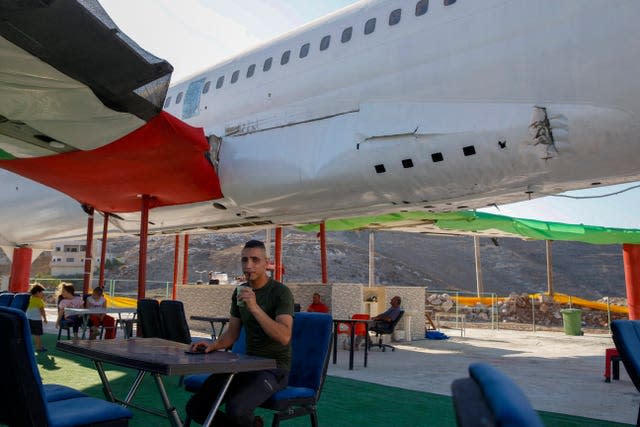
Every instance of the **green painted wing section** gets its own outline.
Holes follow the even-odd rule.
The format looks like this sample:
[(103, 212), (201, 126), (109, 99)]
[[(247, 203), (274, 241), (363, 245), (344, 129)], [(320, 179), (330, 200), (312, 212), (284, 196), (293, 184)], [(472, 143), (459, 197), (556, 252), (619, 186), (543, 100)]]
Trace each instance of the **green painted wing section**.
[(1, 149), (0, 150), (0, 160), (11, 160), (15, 159), (15, 156)]
[[(377, 229), (400, 227), (404, 223), (417, 225), (421, 223), (429, 223), (442, 230), (464, 232), (469, 233), (496, 230), (502, 233), (524, 238), (539, 240), (574, 241), (595, 244), (620, 244), (625, 243), (640, 244), (640, 229), (625, 229), (575, 224), (569, 224), (517, 218), (472, 211), (440, 213), (407, 212), (373, 216), (331, 220), (325, 222), (326, 231), (340, 231), (364, 229), (370, 228)], [(319, 224), (310, 224), (298, 227), (301, 231), (314, 232), (319, 232)]]

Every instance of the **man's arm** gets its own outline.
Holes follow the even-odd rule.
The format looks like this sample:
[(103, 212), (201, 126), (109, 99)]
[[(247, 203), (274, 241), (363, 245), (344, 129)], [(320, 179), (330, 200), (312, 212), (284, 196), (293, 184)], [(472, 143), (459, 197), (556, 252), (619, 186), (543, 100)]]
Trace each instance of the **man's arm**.
[(390, 314), (390, 309), (374, 317), (373, 320), (380, 321), (392, 322), (393, 320)]
[(230, 317), (228, 326), (224, 333), (220, 335), (216, 341), (208, 345), (203, 341), (191, 344), (191, 349), (194, 350), (198, 348), (205, 348), (204, 352), (208, 353), (222, 349), (230, 348), (238, 338), (240, 334), (241, 324), (241, 320), (236, 317)]
[(264, 331), (269, 337), (283, 345), (287, 345), (291, 341), (293, 318), (290, 314), (281, 314), (276, 316), (275, 320), (270, 318), (268, 314), (263, 311), (256, 301), (255, 294), (250, 288), (241, 289), (241, 300), (245, 302), (248, 310), (249, 310)]

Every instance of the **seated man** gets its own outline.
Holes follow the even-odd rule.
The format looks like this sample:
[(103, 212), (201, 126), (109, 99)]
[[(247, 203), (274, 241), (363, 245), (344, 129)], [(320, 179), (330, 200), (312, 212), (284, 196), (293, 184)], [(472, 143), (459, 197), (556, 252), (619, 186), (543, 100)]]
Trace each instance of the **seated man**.
[[(228, 329), (211, 344), (200, 342), (192, 344), (192, 350), (198, 349), (208, 352), (230, 348), (240, 335), (240, 329), (244, 326), (246, 334), (246, 354), (276, 359), (277, 369), (237, 373), (233, 379), (225, 395), (225, 412), (218, 410), (212, 425), (222, 427), (248, 427), (263, 426), (261, 417), (254, 417), (254, 409), (269, 398), (272, 394), (286, 387), (291, 363), (291, 340), (293, 320), (293, 295), (286, 286), (268, 277), (266, 268), (268, 264), (264, 243), (252, 239), (244, 245), (241, 255), (241, 265), (247, 283), (237, 287), (232, 296)], [(192, 419), (201, 424), (204, 422), (219, 392), (224, 386), (227, 375), (213, 374), (203, 383), (201, 388), (187, 403), (186, 412)]]
[(392, 323), (397, 319), (400, 314), (401, 310), (400, 306), (401, 304), (401, 298), (398, 296), (394, 296), (390, 302), (391, 306), (388, 310), (372, 318), (372, 320), (376, 321), (374, 325), (370, 330), (374, 331), (387, 332), (391, 332)]
[(327, 305), (326, 305), (321, 301), (321, 297), (319, 293), (314, 293), (312, 298), (312, 302), (313, 303), (308, 306), (306, 311), (309, 312), (328, 313), (329, 309)]

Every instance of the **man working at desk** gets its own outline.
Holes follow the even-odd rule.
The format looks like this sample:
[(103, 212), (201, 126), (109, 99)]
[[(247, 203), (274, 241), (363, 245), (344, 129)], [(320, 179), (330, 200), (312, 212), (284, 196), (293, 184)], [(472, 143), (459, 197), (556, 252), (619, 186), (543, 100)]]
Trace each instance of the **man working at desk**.
[[(203, 349), (208, 352), (230, 348), (239, 336), (241, 327), (246, 328), (246, 354), (276, 359), (277, 369), (236, 374), (225, 396), (226, 412), (217, 411), (213, 425), (226, 427), (241, 426), (245, 427), (262, 426), (262, 419), (254, 416), (254, 409), (269, 398), (275, 392), (286, 387), (291, 360), (291, 352), (290, 341), (292, 333), (293, 315), (293, 295), (286, 286), (269, 278), (266, 271), (268, 263), (264, 243), (256, 240), (250, 240), (245, 245), (241, 254), (242, 270), (248, 282), (238, 287), (232, 297), (228, 329), (214, 342), (208, 345), (202, 342), (193, 344), (192, 349)], [(187, 413), (195, 422), (203, 423), (228, 375), (219, 375), (213, 374), (205, 382), (199, 392), (190, 399), (186, 406)]]

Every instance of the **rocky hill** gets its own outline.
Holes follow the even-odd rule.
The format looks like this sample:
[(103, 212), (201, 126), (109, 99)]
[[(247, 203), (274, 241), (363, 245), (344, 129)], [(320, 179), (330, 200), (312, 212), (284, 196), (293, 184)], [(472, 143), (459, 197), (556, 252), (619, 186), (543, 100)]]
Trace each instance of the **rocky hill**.
[[(386, 285), (403, 285), (426, 286), (433, 290), (459, 290), (475, 292), (476, 285), (472, 237), (447, 237), (395, 232), (375, 232), (375, 249), (376, 283)], [(555, 291), (591, 299), (625, 296), (625, 287), (621, 245), (600, 246), (567, 242), (554, 242), (553, 247)], [(546, 290), (545, 242), (514, 239), (498, 239), (498, 247), (489, 239), (481, 238), (481, 257), (485, 291), (505, 295)], [(208, 270), (228, 273), (230, 277), (240, 274), (239, 253), (244, 242), (251, 238), (265, 239), (264, 231), (252, 234), (226, 233), (190, 236), (189, 281), (206, 280)], [(368, 283), (368, 232), (328, 232), (328, 270), (330, 282)], [(315, 234), (286, 229), (283, 247), (286, 282), (313, 282), (321, 279), (319, 244)], [(148, 242), (147, 280), (172, 281), (174, 237), (154, 237)], [(120, 238), (109, 241), (109, 252), (123, 263), (107, 272), (107, 278), (137, 280), (138, 243), (136, 238)], [(48, 272), (49, 254), (44, 252), (34, 263), (31, 274)], [(9, 274), (9, 261), (3, 254), (0, 258), (0, 274)]]

